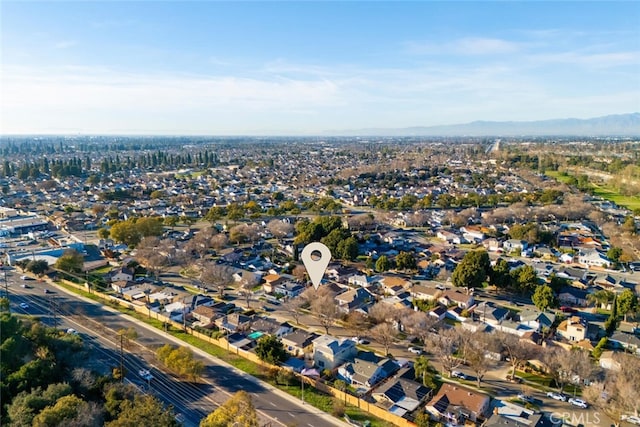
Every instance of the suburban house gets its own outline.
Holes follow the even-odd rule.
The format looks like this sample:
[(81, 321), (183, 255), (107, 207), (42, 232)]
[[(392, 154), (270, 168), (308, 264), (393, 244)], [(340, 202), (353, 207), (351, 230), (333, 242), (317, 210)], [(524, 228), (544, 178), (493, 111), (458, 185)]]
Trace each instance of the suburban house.
[(354, 310), (361, 308), (366, 305), (374, 302), (375, 300), (374, 296), (369, 291), (364, 288), (357, 288), (346, 291), (340, 294), (335, 297), (335, 301), (337, 302), (339, 310), (345, 313), (348, 313)]
[(594, 266), (606, 268), (611, 268), (612, 263), (607, 257), (596, 249), (580, 249), (578, 256), (578, 263), (588, 266)]
[(391, 276), (386, 276), (378, 280), (384, 293), (390, 295), (397, 295), (404, 292), (411, 286), (411, 282), (401, 277)]
[(428, 300), (430, 301), (435, 299), (442, 291), (433, 287), (422, 285), (414, 285), (411, 289), (411, 296), (415, 299), (424, 300)]
[(262, 286), (263, 290), (267, 293), (274, 293), (275, 286), (288, 281), (288, 279), (277, 274), (268, 274), (262, 278), (266, 281)]
[(401, 377), (390, 379), (378, 387), (372, 392), (372, 396), (376, 402), (376, 405), (385, 409), (389, 412), (402, 417), (408, 413), (412, 413), (417, 409), (431, 396), (432, 392), (430, 388), (409, 379)]
[(115, 270), (109, 274), (109, 278), (111, 282), (126, 281), (134, 281), (135, 272), (132, 268), (122, 267), (122, 268)]
[(283, 295), (289, 298), (293, 298), (301, 294), (305, 290), (305, 286), (299, 283), (291, 281), (286, 281), (277, 284), (273, 286), (274, 293)]
[(338, 376), (349, 384), (355, 387), (370, 388), (385, 378), (393, 374), (399, 367), (397, 363), (387, 358), (379, 358), (374, 356), (374, 358), (367, 358), (363, 359), (356, 357), (353, 362), (347, 362), (338, 368)]
[(567, 319), (563, 321), (558, 325), (557, 330), (557, 334), (566, 339), (570, 341), (578, 342), (583, 340), (587, 338), (588, 323), (584, 320), (577, 316), (572, 316)]
[(444, 383), (441, 387), (437, 395), (428, 402), (425, 409), (436, 418), (442, 421), (462, 425), (468, 420), (475, 422), (486, 416), (489, 410), (490, 400), (489, 396), (478, 393), (470, 389), (447, 383)]
[(616, 331), (609, 337), (608, 341), (618, 348), (623, 348), (628, 351), (636, 354), (640, 355), (640, 338), (633, 334), (620, 331)]
[(440, 304), (437, 305), (437, 306), (429, 311), (428, 315), (434, 318), (438, 321), (442, 321), (446, 317), (447, 311), (447, 307), (444, 306)]
[(368, 276), (364, 274), (354, 274), (348, 278), (348, 284), (352, 286), (368, 287), (369, 286), (375, 282), (375, 278), (373, 277)]
[(141, 286), (139, 284), (129, 280), (118, 280), (116, 281), (112, 281), (111, 286), (112, 289), (116, 292), (121, 294), (125, 291), (123, 290), (129, 289), (133, 287), (137, 287)]
[(528, 244), (527, 242), (523, 240), (514, 239), (510, 239), (503, 242), (503, 247), (505, 252), (509, 253), (515, 251), (521, 251), (521, 252), (527, 249), (528, 248)]
[(493, 413), (482, 425), (482, 427), (542, 427), (547, 424), (543, 418), (543, 414), (510, 402), (499, 400), (495, 400), (493, 404)]
[(215, 324), (218, 328), (224, 331), (232, 333), (237, 332), (244, 331), (248, 331), (251, 325), (251, 318), (247, 316), (237, 313), (230, 313), (232, 314), (225, 315), (216, 319)]
[(357, 352), (356, 346), (355, 342), (349, 339), (338, 339), (328, 335), (323, 335), (313, 340), (313, 353), (314, 365), (319, 368), (333, 370), (344, 363), (353, 359)]
[(264, 318), (256, 318), (252, 321), (250, 329), (255, 332), (261, 332), (268, 335), (274, 335), (280, 338), (285, 335), (293, 331), (293, 327), (287, 322), (278, 322), (277, 320), (269, 318)]
[(449, 243), (457, 244), (466, 243), (466, 240), (462, 237), (454, 233), (444, 230), (440, 230), (436, 233), (436, 237)]
[(589, 304), (587, 291), (570, 286), (564, 286), (558, 293), (558, 300), (562, 303), (572, 305), (585, 307)]
[(320, 336), (315, 333), (306, 331), (301, 329), (297, 329), (292, 332), (282, 337), (281, 340), (286, 351), (296, 357), (303, 356), (306, 354), (311, 354), (313, 351), (313, 341)]
[(475, 307), (473, 311), (476, 317), (481, 321), (493, 326), (497, 325), (501, 323), (506, 319), (509, 314), (509, 310), (503, 307), (496, 305), (493, 303), (485, 301), (479, 304)]
[(520, 323), (534, 331), (539, 332), (544, 328), (550, 328), (555, 320), (556, 317), (554, 313), (550, 311), (545, 311), (543, 312), (526, 308), (519, 313)]
[(210, 328), (214, 326), (214, 321), (220, 314), (211, 307), (200, 305), (195, 308), (191, 313), (192, 317), (199, 322), (195, 326), (206, 328)]
[(473, 305), (475, 301), (473, 295), (451, 290), (448, 290), (443, 292), (438, 299), (440, 303), (446, 306), (452, 305), (454, 304), (463, 309), (468, 309)]

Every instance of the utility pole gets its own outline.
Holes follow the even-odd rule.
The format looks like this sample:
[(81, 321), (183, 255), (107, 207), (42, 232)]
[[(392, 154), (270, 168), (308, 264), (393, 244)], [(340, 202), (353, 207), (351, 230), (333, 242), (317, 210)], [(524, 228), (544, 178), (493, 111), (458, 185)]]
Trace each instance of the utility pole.
[(4, 275), (5, 297), (8, 298), (9, 298), (8, 284), (6, 267), (2, 265), (0, 268), (2, 268)]
[(124, 380), (124, 356), (123, 347), (124, 337), (124, 333), (120, 333), (120, 379), (122, 383)]

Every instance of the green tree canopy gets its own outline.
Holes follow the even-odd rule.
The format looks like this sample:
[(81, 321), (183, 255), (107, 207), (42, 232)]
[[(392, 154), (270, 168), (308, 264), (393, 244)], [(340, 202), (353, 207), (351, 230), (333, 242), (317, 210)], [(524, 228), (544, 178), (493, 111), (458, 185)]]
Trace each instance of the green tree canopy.
[(629, 289), (625, 289), (617, 298), (617, 311), (618, 315), (623, 315), (626, 322), (627, 318), (627, 315), (631, 313), (636, 311), (638, 307), (638, 299), (634, 292)]
[(490, 270), (490, 262), (488, 254), (485, 250), (474, 250), (467, 252), (463, 259), (456, 267), (452, 275), (452, 282), (457, 287), (470, 287), (477, 288), (481, 287), (483, 283), (486, 279)]
[(258, 341), (255, 350), (256, 355), (262, 360), (273, 365), (278, 365), (286, 360), (288, 356), (280, 339), (274, 335), (263, 335)]
[(375, 266), (376, 271), (381, 272), (388, 271), (391, 267), (391, 262), (384, 254), (377, 259)]
[(82, 272), (83, 262), (84, 264), (84, 256), (75, 250), (71, 249), (65, 251), (61, 257), (56, 261), (55, 267), (60, 270), (72, 273), (77, 273)]
[(543, 311), (549, 308), (556, 307), (557, 303), (556, 297), (552, 288), (546, 285), (542, 285), (537, 287), (534, 292), (532, 296), (532, 300), (534, 304), (539, 310)]
[(417, 263), (415, 258), (413, 254), (409, 252), (401, 251), (396, 257), (396, 268), (400, 270), (417, 270)]
[(48, 263), (44, 260), (31, 260), (25, 265), (25, 270), (33, 273), (40, 277), (46, 273), (49, 268)]

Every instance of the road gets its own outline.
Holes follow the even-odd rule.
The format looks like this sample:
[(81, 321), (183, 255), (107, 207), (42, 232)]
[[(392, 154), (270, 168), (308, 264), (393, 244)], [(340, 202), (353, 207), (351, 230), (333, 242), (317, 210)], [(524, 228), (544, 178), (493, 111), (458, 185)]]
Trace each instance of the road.
[[(187, 345), (173, 337), (116, 311), (46, 283), (33, 281), (23, 282), (14, 271), (9, 280), (9, 293), (13, 311), (29, 314), (40, 315), (48, 322), (64, 329), (73, 328), (79, 333), (104, 362), (104, 366), (120, 366), (119, 343), (115, 331), (134, 327), (139, 337), (128, 346), (125, 357), (125, 366), (127, 370), (127, 379), (173, 406), (177, 412), (183, 415), (187, 426), (197, 426), (200, 420), (222, 403), (235, 391), (244, 390), (252, 395), (254, 405), (259, 413), (262, 425), (313, 427), (336, 425), (342, 426), (346, 424), (311, 406), (307, 405), (267, 384), (256, 379), (193, 347), (195, 355), (205, 363), (205, 371), (200, 382), (188, 382), (164, 373), (156, 364), (152, 350), (165, 344)], [(148, 384), (136, 374), (142, 368), (149, 369), (154, 377)], [(18, 305), (23, 302), (30, 305), (25, 311)], [(18, 285), (29, 282), (30, 288), (26, 289)], [(51, 290), (49, 294), (44, 294), (44, 288)]]

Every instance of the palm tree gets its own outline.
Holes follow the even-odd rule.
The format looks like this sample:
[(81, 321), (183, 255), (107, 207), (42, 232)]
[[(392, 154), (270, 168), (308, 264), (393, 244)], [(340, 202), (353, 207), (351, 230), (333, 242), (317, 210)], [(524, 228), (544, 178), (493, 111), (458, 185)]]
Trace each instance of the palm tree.
[(429, 362), (428, 358), (423, 355), (419, 356), (414, 363), (414, 367), (415, 375), (416, 379), (421, 377), (423, 385), (427, 385), (427, 379), (429, 371)]

